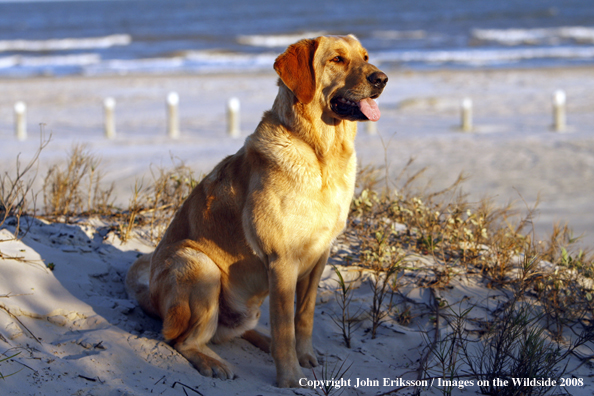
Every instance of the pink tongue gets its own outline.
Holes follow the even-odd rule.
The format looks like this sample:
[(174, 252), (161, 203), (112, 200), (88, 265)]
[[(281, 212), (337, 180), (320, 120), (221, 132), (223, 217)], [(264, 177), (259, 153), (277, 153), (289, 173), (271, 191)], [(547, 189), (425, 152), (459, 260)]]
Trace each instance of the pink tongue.
[(358, 103), (360, 110), (369, 120), (374, 121), (378, 121), (380, 118), (380, 111), (376, 102), (370, 98), (362, 100)]

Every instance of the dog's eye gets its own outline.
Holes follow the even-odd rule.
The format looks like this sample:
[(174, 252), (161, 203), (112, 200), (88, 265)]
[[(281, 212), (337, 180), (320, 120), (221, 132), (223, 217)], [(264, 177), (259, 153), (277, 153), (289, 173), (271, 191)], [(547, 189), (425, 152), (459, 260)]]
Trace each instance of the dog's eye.
[(366, 63), (369, 59), (369, 57), (366, 53), (364, 56), (364, 60)]
[(341, 56), (337, 56), (333, 58), (332, 57), (331, 62), (338, 63), (342, 63), (344, 61), (342, 57)]

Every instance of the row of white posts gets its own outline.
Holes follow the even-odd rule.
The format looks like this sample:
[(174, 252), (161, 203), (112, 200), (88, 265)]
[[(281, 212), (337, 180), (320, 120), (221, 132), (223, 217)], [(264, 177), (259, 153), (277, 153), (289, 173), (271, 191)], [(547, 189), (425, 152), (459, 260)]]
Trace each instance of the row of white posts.
[[(167, 131), (170, 138), (176, 139), (180, 137), (179, 118), (179, 112), (178, 108), (179, 102), (179, 95), (175, 92), (170, 92), (166, 98), (167, 116)], [(240, 103), (238, 98), (231, 98), (227, 104), (227, 131), (230, 136), (236, 138), (240, 136)], [(116, 138), (115, 113), (116, 101), (113, 97), (108, 97), (103, 101), (104, 115), (104, 133), (106, 138), (111, 139)], [(15, 133), (18, 140), (26, 140), (27, 136), (26, 109), (26, 103), (19, 101), (14, 105), (15, 123)]]
[[(566, 93), (562, 90), (557, 90), (553, 96), (553, 122), (552, 129), (557, 132), (563, 132), (566, 128)], [(473, 106), (472, 99), (467, 97), (462, 100), (461, 105), (461, 122), (460, 129), (464, 132), (473, 132), (472, 114)]]
[[(170, 92), (166, 98), (167, 118), (167, 131), (169, 138), (176, 139), (180, 137), (179, 119), (179, 112), (178, 108), (179, 104), (179, 95), (175, 92)], [(104, 100), (105, 135), (108, 139), (112, 139), (116, 137), (115, 118), (115, 110), (116, 102), (114, 98), (109, 97)], [(238, 106), (239, 101), (233, 97), (229, 102), (229, 108), (231, 108), (231, 102), (236, 100)], [(239, 135), (238, 125), (236, 134), (229, 133), (233, 136)], [(238, 114), (234, 117), (237, 119), (237, 126), (239, 119)], [(238, 108), (236, 113), (240, 112)]]
[[(169, 137), (176, 139), (180, 136), (179, 121), (179, 98), (178, 93), (172, 92), (168, 94), (166, 101), (167, 111), (167, 130)], [(566, 128), (566, 96), (564, 91), (558, 89), (553, 96), (553, 129), (558, 132), (563, 132)], [(240, 103), (238, 98), (231, 98), (227, 104), (227, 132), (229, 136), (236, 138), (240, 136)], [(105, 126), (105, 134), (106, 138), (111, 139), (116, 138), (115, 113), (116, 102), (114, 98), (109, 97), (104, 100)], [(25, 140), (27, 137), (26, 122), (26, 104), (20, 100), (14, 105), (15, 121), (15, 133), (18, 140)], [(469, 132), (473, 131), (472, 114), (473, 104), (471, 98), (464, 98), (461, 103), (461, 122), (460, 129), (465, 132)], [(369, 121), (366, 125), (366, 130), (368, 134), (377, 134), (377, 124)]]
[[(179, 101), (179, 95), (175, 92), (170, 92), (166, 98), (167, 114), (167, 129), (169, 138), (178, 139), (180, 135), (179, 122), (179, 113), (178, 109)], [(112, 139), (116, 137), (115, 119), (115, 115), (114, 115), (116, 103), (114, 98), (109, 97), (104, 100), (105, 126), (105, 135), (108, 139)]]

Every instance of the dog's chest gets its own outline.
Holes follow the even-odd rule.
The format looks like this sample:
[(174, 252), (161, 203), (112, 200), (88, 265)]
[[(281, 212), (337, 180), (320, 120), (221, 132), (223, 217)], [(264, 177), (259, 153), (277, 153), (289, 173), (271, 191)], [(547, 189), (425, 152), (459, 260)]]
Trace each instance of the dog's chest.
[(258, 255), (263, 257), (274, 252), (288, 252), (304, 264), (318, 259), (344, 228), (353, 193), (356, 170), (356, 158), (353, 149), (346, 150), (339, 147), (322, 158), (300, 140), (273, 145), (274, 150), (259, 150), (259, 156), (266, 159), (260, 167), (259, 177), (253, 179), (251, 193), (244, 222), (247, 240)]
[(337, 172), (333, 174), (317, 174), (314, 180), (310, 180), (296, 186), (285, 206), (285, 214), (294, 219), (301, 224), (301, 232), (304, 238), (310, 238), (327, 245), (341, 232), (344, 227), (352, 198), (354, 185), (354, 174), (347, 174), (343, 168), (341, 172)]

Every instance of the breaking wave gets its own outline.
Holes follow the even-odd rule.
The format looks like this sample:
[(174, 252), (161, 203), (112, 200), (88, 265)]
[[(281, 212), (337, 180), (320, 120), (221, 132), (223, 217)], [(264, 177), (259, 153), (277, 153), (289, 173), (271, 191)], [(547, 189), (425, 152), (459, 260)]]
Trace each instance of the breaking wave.
[(421, 51), (389, 51), (377, 53), (371, 56), (373, 60), (381, 62), (402, 62), (445, 63), (458, 63), (472, 65), (483, 65), (512, 62), (525, 60), (548, 59), (574, 59), (579, 60), (594, 59), (594, 46), (580, 47), (575, 46), (571, 47), (550, 47), (528, 48), (480, 49), (441, 50)]
[(122, 46), (129, 45), (132, 41), (131, 36), (126, 34), (118, 34), (101, 37), (79, 38), (50, 39), (48, 40), (0, 40), (0, 52), (17, 51), (29, 52), (50, 51), (75, 50), (82, 50), (108, 48), (115, 46)]
[(67, 66), (82, 66), (96, 64), (102, 61), (98, 54), (77, 54), (75, 55), (51, 56), (30, 57), (17, 55), (5, 57), (0, 57), (0, 69), (13, 67), (36, 68), (49, 68)]
[(236, 38), (236, 41), (240, 44), (259, 47), (274, 48), (286, 47), (294, 43), (299, 40), (306, 38), (312, 38), (327, 34), (322, 31), (316, 31), (314, 32), (308, 32), (280, 35), (241, 35)]
[(472, 30), (471, 35), (474, 40), (493, 42), (505, 45), (527, 45), (557, 44), (567, 41), (572, 41), (578, 43), (594, 43), (594, 27), (575, 26), (571, 27), (545, 28), (523, 29), (476, 29)]

